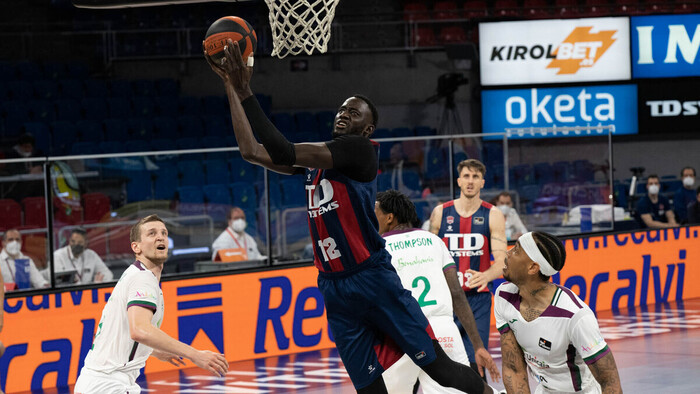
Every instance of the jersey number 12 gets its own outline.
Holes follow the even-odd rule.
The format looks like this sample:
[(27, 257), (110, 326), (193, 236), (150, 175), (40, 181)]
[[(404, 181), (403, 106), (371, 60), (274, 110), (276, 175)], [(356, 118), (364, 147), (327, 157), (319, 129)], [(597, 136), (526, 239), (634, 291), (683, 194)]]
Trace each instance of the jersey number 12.
[(318, 241), (318, 244), (323, 256), (324, 260), (327, 262), (331, 260), (339, 258), (341, 255), (340, 251), (336, 249), (337, 246), (335, 241), (332, 237), (328, 237), (328, 238)]

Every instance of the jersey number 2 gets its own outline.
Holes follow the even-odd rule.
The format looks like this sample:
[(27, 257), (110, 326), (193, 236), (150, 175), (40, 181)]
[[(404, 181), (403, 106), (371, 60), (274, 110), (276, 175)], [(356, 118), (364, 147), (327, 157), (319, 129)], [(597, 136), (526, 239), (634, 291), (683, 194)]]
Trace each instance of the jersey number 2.
[(412, 283), (412, 288), (418, 288), (419, 282), (424, 282), (425, 286), (423, 291), (418, 299), (419, 307), (423, 307), (437, 304), (437, 301), (433, 300), (425, 300), (426, 297), (431, 287), (429, 281), (426, 277), (420, 276), (416, 277)]
[(327, 239), (317, 241), (321, 250), (324, 260), (327, 262), (331, 260), (339, 258), (341, 255), (340, 251), (336, 249), (337, 246), (335, 240), (331, 237), (325, 238)]

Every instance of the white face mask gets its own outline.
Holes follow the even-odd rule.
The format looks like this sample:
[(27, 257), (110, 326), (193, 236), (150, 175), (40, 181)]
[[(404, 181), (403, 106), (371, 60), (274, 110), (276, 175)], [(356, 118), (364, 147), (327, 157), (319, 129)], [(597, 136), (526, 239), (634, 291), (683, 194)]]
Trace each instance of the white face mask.
[(6, 250), (9, 255), (14, 256), (18, 255), (20, 253), (21, 247), (21, 243), (17, 241), (10, 241), (5, 247)]
[(504, 205), (498, 205), (497, 208), (502, 212), (504, 216), (507, 216), (510, 211), (511, 207), (508, 205), (502, 204)]
[(650, 185), (648, 188), (648, 190), (649, 194), (656, 195), (659, 193), (659, 185)]
[(695, 179), (692, 177), (688, 176), (688, 177), (683, 178), (683, 185), (689, 188), (691, 188), (693, 187), (695, 183)]
[(234, 220), (231, 226), (232, 230), (238, 233), (242, 233), (245, 229), (247, 224), (245, 220), (240, 218), (235, 220)]

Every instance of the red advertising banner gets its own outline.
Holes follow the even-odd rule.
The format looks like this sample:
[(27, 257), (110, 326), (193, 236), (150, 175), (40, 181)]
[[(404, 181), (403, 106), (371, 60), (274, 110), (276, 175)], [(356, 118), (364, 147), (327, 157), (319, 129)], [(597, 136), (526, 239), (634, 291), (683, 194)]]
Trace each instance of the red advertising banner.
[[(162, 329), (170, 335), (197, 348), (223, 352), (230, 362), (334, 347), (332, 336), (328, 328), (322, 296), (316, 285), (317, 270), (312, 266), (261, 272), (164, 282), (162, 286), (165, 300), (165, 316)], [(690, 286), (700, 280), (700, 245), (697, 226), (683, 228), (599, 236), (566, 240), (567, 259), (565, 267), (553, 280), (571, 288), (595, 310), (607, 310), (636, 305), (700, 297), (700, 286)], [(0, 387), (9, 393), (74, 384), (85, 356), (90, 347), (103, 308), (112, 288), (103, 288), (6, 299), (5, 304), (5, 325), (0, 337), (7, 349), (0, 361)], [(147, 373), (168, 370), (176, 367), (151, 358), (144, 369)]]

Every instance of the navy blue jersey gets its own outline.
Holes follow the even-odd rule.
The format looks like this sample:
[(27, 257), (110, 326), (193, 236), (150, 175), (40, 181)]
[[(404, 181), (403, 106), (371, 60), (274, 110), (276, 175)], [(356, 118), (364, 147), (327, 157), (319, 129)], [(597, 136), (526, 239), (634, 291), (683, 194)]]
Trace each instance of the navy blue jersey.
[(489, 214), (493, 205), (482, 201), (481, 205), (474, 214), (469, 217), (463, 217), (459, 215), (454, 206), (454, 200), (443, 204), (442, 219), (438, 235), (444, 242), (458, 266), (458, 275), (465, 291), (471, 290), (464, 278), (468, 278), (466, 270), (470, 269), (482, 272), (486, 271), (490, 266), (491, 257)]
[(305, 185), (310, 232), (314, 249), (314, 263), (321, 273), (332, 274), (341, 273), (346, 274), (360, 268), (363, 263), (378, 258), (384, 249), (384, 240), (378, 233), (378, 224), (374, 211), (376, 196), (376, 178), (369, 182), (360, 182), (353, 180), (334, 169), (309, 169), (306, 173), (306, 181)]

